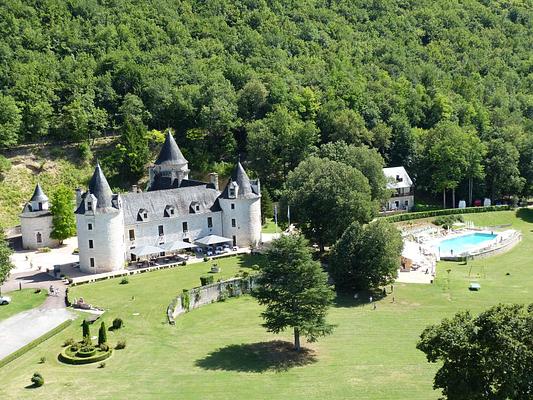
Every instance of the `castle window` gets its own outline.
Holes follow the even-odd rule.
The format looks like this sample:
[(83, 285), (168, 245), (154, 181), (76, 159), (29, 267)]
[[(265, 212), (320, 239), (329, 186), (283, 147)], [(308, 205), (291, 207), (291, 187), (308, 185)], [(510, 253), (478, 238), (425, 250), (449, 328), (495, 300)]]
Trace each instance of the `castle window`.
[(231, 209), (234, 210), (235, 208), (235, 203), (231, 203)]
[(148, 213), (146, 209), (140, 209), (138, 213), (137, 220), (138, 221), (146, 221), (148, 218)]
[(93, 240), (91, 240), (93, 239), (89, 240), (89, 248), (92, 249), (93, 247)]
[(36, 237), (36, 242), (38, 243), (42, 243), (42, 234), (39, 232), (37, 232)]
[(230, 187), (229, 190), (229, 197), (231, 198), (235, 198), (235, 189), (234, 187)]
[(129, 240), (131, 241), (135, 240), (135, 233), (134, 229), (130, 229), (129, 232)]
[(183, 233), (189, 232), (188, 231), (188, 224), (187, 222), (183, 222), (182, 225)]
[(212, 228), (213, 224), (212, 221), (212, 217), (208, 217), (207, 220), (207, 224), (208, 228)]
[(88, 223), (88, 230), (92, 230), (93, 228), (93, 227), (92, 223)]
[(159, 236), (163, 236), (164, 234), (164, 227), (163, 225), (159, 225), (158, 228), (158, 232)]
[(43, 208), (42, 202), (39, 202), (38, 205), (39, 210), (42, 210)]
[(196, 211), (199, 211), (200, 210), (200, 206), (198, 205), (196, 205), (195, 209), (196, 207)]
[(88, 211), (92, 211), (92, 202), (87, 202), (87, 207)]
[(173, 206), (167, 205), (165, 208), (164, 217), (169, 217), (174, 216), (174, 211), (175, 211)]
[(232, 227), (236, 227), (236, 220), (234, 219), (231, 220), (231, 225)]
[(33, 209), (31, 205), (32, 204), (28, 204), (28, 209), (31, 213), (33, 210)]
[(93, 268), (95, 267), (95, 262), (94, 258), (90, 258), (90, 267)]

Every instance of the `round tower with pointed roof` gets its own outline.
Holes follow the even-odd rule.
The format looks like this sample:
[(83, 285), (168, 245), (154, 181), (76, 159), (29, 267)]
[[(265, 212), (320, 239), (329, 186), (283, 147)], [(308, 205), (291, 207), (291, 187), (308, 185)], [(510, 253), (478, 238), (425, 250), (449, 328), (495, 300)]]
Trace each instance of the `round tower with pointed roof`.
[(52, 229), (52, 215), (49, 209), (49, 200), (38, 182), (30, 200), (26, 203), (20, 216), (21, 222), (22, 244), (24, 249), (36, 249), (46, 247), (54, 247), (58, 245), (58, 241), (50, 237)]
[(124, 219), (120, 196), (113, 193), (98, 162), (89, 184), (88, 190), (80, 196), (75, 213), (76, 214), (80, 267), (81, 271), (88, 273), (100, 273), (124, 269)]
[(260, 184), (259, 180), (250, 180), (239, 160), (228, 183), (219, 198), (219, 203), (222, 210), (223, 236), (233, 239), (233, 244), (240, 247), (255, 246), (259, 243), (261, 235), (261, 208), (260, 203), (261, 199)]
[(182, 180), (187, 179), (189, 175), (188, 162), (181, 152), (171, 132), (168, 131), (165, 138), (165, 141), (155, 162), (149, 169), (149, 183), (148, 190), (158, 190), (162, 188), (179, 187)]

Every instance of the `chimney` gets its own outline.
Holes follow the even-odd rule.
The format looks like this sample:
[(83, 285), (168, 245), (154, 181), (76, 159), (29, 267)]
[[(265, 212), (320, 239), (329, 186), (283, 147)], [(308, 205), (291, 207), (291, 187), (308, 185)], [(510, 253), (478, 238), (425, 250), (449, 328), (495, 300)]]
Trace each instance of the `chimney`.
[(213, 172), (209, 174), (209, 182), (212, 186), (213, 184), (214, 189), (219, 190), (219, 187), (218, 174)]
[(76, 208), (78, 208), (81, 203), (82, 197), (81, 187), (80, 189), (79, 187), (75, 189), (76, 201)]

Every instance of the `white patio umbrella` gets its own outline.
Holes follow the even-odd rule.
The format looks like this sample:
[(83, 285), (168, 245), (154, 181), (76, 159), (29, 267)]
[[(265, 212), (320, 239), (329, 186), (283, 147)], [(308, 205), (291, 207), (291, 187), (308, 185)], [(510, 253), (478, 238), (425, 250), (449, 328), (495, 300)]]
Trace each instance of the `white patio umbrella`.
[(222, 243), (228, 243), (232, 242), (232, 239), (216, 235), (209, 235), (207, 236), (196, 240), (195, 243), (206, 246)]
[(151, 255), (158, 254), (164, 251), (166, 251), (165, 250), (159, 247), (148, 245), (144, 245), (146, 246), (141, 246), (131, 250), (131, 253), (136, 255), (138, 257), (148, 256)]
[(196, 247), (198, 247), (194, 244), (178, 240), (176, 241), (175, 241), (163, 244), (161, 247), (165, 251), (171, 252)]

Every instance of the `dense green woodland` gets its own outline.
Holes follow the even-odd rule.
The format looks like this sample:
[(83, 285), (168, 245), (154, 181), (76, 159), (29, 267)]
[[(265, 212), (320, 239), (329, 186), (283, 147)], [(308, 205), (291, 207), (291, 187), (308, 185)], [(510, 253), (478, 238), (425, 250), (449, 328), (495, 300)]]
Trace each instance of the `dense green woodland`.
[(510, 195), (530, 196), (533, 190), (533, 84), (531, 47), (533, 14), (533, 1), (493, 0), (322, 0), (275, 1), (259, 0), (3, 0), (0, 12), (0, 149), (23, 143), (45, 141), (89, 141), (98, 136), (119, 133), (123, 135), (118, 160), (131, 160), (135, 180), (145, 169), (148, 141), (141, 131), (173, 127), (179, 144), (195, 168), (203, 172), (223, 162), (234, 162), (239, 153), (276, 199), (288, 173), (324, 143), (342, 141), (352, 145), (373, 147), (383, 156), (385, 165), (405, 165), (419, 187), (440, 196), (442, 192), (457, 188), (459, 198), (467, 198), (471, 187), (474, 198), (487, 195), (497, 200)]

